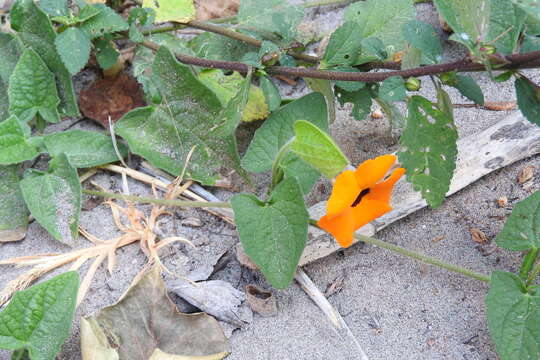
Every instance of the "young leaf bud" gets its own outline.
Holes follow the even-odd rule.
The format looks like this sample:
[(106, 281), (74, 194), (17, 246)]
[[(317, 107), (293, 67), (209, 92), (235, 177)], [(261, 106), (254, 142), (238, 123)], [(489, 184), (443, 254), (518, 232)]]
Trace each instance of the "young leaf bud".
[(417, 91), (420, 89), (421, 85), (421, 80), (417, 78), (413, 77), (411, 77), (407, 79), (405, 83), (405, 86), (408, 91)]

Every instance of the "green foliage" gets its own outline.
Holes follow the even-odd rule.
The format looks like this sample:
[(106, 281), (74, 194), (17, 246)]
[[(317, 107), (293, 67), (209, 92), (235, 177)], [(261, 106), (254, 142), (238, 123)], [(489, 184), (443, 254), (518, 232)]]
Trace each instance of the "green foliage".
[(22, 51), (22, 45), (16, 37), (10, 34), (0, 33), (0, 122), (10, 116), (9, 115), (8, 86), (10, 77), (14, 69)]
[(49, 280), (33, 286), (26, 290), (15, 293), (12, 300), (0, 314), (0, 348), (10, 350), (27, 349), (31, 360), (54, 360), (63, 343), (68, 337), (72, 324), (79, 285), (79, 278), (78, 273), (72, 271), (61, 274)]
[(98, 37), (115, 32), (128, 30), (130, 25), (118, 14), (112, 9), (102, 4), (93, 4), (93, 8), (100, 11), (97, 15), (93, 16), (82, 24), (80, 28), (86, 35), (92, 39)]
[(406, 99), (406, 93), (405, 82), (402, 77), (397, 76), (393, 76), (384, 80), (381, 84), (379, 88), (378, 96), (383, 100), (389, 102), (400, 101)]
[(90, 55), (91, 43), (87, 35), (76, 27), (71, 27), (58, 35), (55, 41), (57, 50), (68, 71), (73, 75), (79, 72), (87, 63)]
[(540, 2), (537, 0), (512, 0), (512, 2), (522, 9), (537, 20), (540, 20)]
[(258, 50), (255, 47), (239, 41), (219, 35), (211, 33), (204, 33), (191, 40), (189, 44), (191, 48), (197, 56), (213, 60), (240, 61), (246, 53)]
[[(119, 160), (110, 137), (96, 132), (80, 130), (69, 130), (51, 134), (44, 136), (44, 144), (48, 152), (52, 157), (56, 157), (63, 153), (66, 155), (71, 165), (77, 168), (84, 168), (96, 166), (118, 161)], [(127, 156), (127, 147), (121, 143), (118, 143), (118, 149), (122, 156)]]
[(0, 231), (2, 230), (13, 229), (24, 226), (28, 223), (28, 211), (23, 199), (22, 194), (19, 188), (20, 177), (19, 175), (21, 166), (15, 165), (4, 166), (0, 165)]
[(328, 80), (319, 79), (311, 78), (304, 78), (307, 85), (311, 90), (315, 92), (319, 92), (323, 95), (326, 102), (327, 110), (328, 123), (330, 124), (334, 123), (336, 116), (335, 98), (334, 93), (332, 86), (332, 82)]
[(78, 116), (79, 112), (73, 88), (71, 76), (57, 53), (55, 44), (56, 34), (52, 26), (51, 22), (43, 11), (36, 6), (33, 0), (17, 0), (14, 4), (11, 10), (11, 25), (14, 30), (18, 32), (17, 35), (23, 44), (37, 53), (55, 76), (57, 89), (60, 100), (60, 104), (58, 110), (61, 115), (70, 116)]
[(358, 34), (361, 30), (360, 24), (354, 21), (347, 21), (332, 34), (326, 48), (323, 60), (323, 67), (327, 65), (351, 65), (356, 63), (361, 47), (361, 43)]
[(297, 120), (294, 125), (294, 129), (296, 136), (292, 143), (291, 150), (329, 179), (333, 178), (343, 171), (349, 162), (345, 156), (329, 135), (310, 122), (303, 120)]
[(260, 79), (260, 86), (265, 98), (266, 103), (268, 104), (268, 108), (270, 112), (277, 110), (281, 104), (281, 97), (279, 91), (272, 81), (266, 76), (262, 76)]
[(421, 51), (422, 57), (421, 63), (428, 64), (436, 64), (442, 62), (442, 55), (443, 51), (441, 42), (432, 25), (417, 20), (413, 20), (406, 23), (403, 27), (403, 36), (407, 42), (417, 49)]
[(152, 9), (156, 12), (155, 21), (157, 23), (167, 22), (170, 21), (182, 23), (186, 23), (195, 18), (196, 11), (193, 0), (143, 0), (143, 7)]
[(515, 81), (515, 86), (517, 98), (517, 101), (519, 108), (523, 114), (530, 122), (540, 126), (540, 91), (539, 87), (526, 78), (522, 77), (518, 77)]
[(494, 271), (491, 277), (491, 286), (485, 300), (487, 308), (487, 317), (490, 334), (495, 343), (497, 352), (502, 360), (519, 360), (536, 359), (540, 357), (540, 315), (540, 296), (532, 290), (528, 289), (522, 280), (517, 276), (511, 273), (500, 271)]
[(436, 208), (441, 205), (449, 188), (450, 182), (452, 178), (457, 154), (457, 147), (456, 143), (458, 136), (453, 120), (447, 113), (438, 109), (428, 100), (419, 96), (413, 96), (409, 102), (408, 109), (407, 125), (400, 141), (402, 148), (398, 155), (400, 162), (406, 170), (407, 179), (413, 186), (416, 191), (421, 191), (423, 197), (432, 208)]
[(29, 139), (30, 129), (26, 124), (19, 121), (16, 116), (12, 116), (0, 123), (0, 165), (5, 165), (14, 164), (35, 158), (39, 153), (38, 149), (35, 146)]
[[(126, 139), (131, 151), (146, 158), (154, 165), (175, 175), (180, 174), (191, 148), (196, 147), (188, 166), (186, 177), (211, 185), (217, 177), (217, 171), (224, 163), (240, 171), (234, 131), (239, 122), (245, 103), (228, 102), (236, 110), (222, 113), (222, 106), (217, 96), (208, 88), (200, 82), (190, 68), (177, 62), (169, 50), (163, 47), (157, 52), (152, 69), (152, 81), (160, 90), (164, 100), (161, 104), (135, 109), (126, 114), (116, 125), (117, 134)], [(242, 98), (247, 95), (247, 89), (245, 94), (239, 93)]]
[(519, 43), (520, 37), (524, 27), (526, 18), (526, 13), (518, 7), (514, 6), (511, 0), (491, 0), (491, 13), (489, 27), (489, 31), (487, 35), (486, 41), (490, 42), (494, 41), (493, 44), (496, 47), (497, 51), (503, 54), (510, 54), (514, 53)]
[(309, 216), (305, 206), (303, 196), (297, 181), (291, 178), (283, 180), (273, 191), (268, 201), (262, 201), (250, 194), (242, 194), (234, 196), (231, 201), (235, 216), (235, 220), (242, 245), (246, 253), (259, 268), (271, 285), (279, 289), (284, 289), (289, 285), (293, 278), (299, 261), (307, 240), (307, 232)]
[(358, 90), (352, 91), (338, 90), (338, 94), (337, 98), (341, 105), (348, 103), (353, 104), (351, 115), (357, 120), (364, 120), (369, 114), (371, 110), (372, 102), (372, 93), (370, 89), (366, 88), (362, 88)]
[(8, 92), (10, 106), (8, 111), (18, 117), (22, 122), (30, 122), (37, 114), (50, 123), (57, 123), (60, 119), (57, 109), (60, 100), (56, 91), (56, 87), (54, 74), (50, 72), (46, 65), (37, 53), (31, 49), (27, 49), (22, 54), (11, 76)]
[(78, 227), (82, 194), (81, 186), (76, 169), (70, 164), (66, 155), (61, 154), (49, 161), (49, 172), (44, 172), (33, 169), (28, 169), (20, 183), (23, 197), (31, 213), (39, 224), (45, 228), (54, 238), (69, 245), (73, 245), (78, 233)]
[(469, 76), (462, 75), (456, 74), (454, 71), (449, 73), (443, 74), (442, 79), (444, 84), (451, 86), (457, 89), (462, 95), (475, 103), (479, 105), (484, 105), (484, 96), (482, 90), (473, 78)]
[(115, 65), (120, 54), (115, 48), (113, 44), (110, 40), (104, 39), (97, 39), (94, 43), (96, 51), (96, 58), (99, 64), (102, 69), (108, 69)]
[(393, 54), (403, 49), (404, 45), (404, 41), (402, 33), (402, 27), (408, 22), (415, 19), (415, 14), (413, 2), (409, 0), (369, 0), (352, 3), (345, 11), (345, 20), (357, 22), (360, 27), (357, 36), (362, 39), (372, 38), (376, 38), (380, 39), (389, 55)]
[(293, 40), (297, 33), (297, 27), (303, 18), (304, 14), (302, 9), (296, 6), (291, 4), (286, 0), (243, 0), (240, 4), (237, 19), (240, 27), (260, 35), (269, 34), (277, 34), (283, 41), (288, 42)]
[(39, 4), (40, 8), (48, 14), (52, 16), (69, 16), (68, 7), (68, 0), (41, 0)]
[(496, 241), (499, 246), (508, 250), (516, 251), (540, 249), (540, 224), (538, 220), (540, 216), (540, 191), (537, 191), (529, 197), (515, 205), (513, 210), (510, 216), (507, 220), (503, 229), (498, 235)]

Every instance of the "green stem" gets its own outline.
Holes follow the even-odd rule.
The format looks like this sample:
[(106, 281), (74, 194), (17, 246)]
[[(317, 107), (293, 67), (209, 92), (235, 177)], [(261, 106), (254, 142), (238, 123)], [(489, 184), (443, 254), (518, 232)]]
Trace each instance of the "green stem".
[[(421, 261), (447, 270), (453, 272), (458, 273), (463, 275), (486, 283), (490, 283), (490, 277), (484, 274), (475, 272), (473, 271), (454, 264), (447, 263), (438, 259), (427, 256), (380, 240), (370, 237), (362, 235), (354, 234), (354, 236), (357, 240), (377, 246), (400, 254), (409, 257), (416, 259)], [(310, 218), (310, 224), (318, 227), (316, 220)]]
[(97, 191), (83, 189), (84, 194), (102, 197), (106, 198), (110, 198), (122, 200), (127, 200), (135, 202), (156, 204), (160, 205), (181, 207), (192, 208), (229, 208), (231, 207), (230, 203), (226, 202), (217, 202), (195, 201), (173, 200), (165, 199), (161, 199), (142, 197), (131, 195), (125, 195), (121, 194)]
[(283, 171), (280, 164), (283, 159), (288, 153), (293, 142), (295, 139), (293, 136), (287, 143), (282, 146), (277, 155), (273, 163), (272, 168), (272, 183), (270, 191), (275, 188), (280, 181), (282, 180), (283, 176)]
[(531, 286), (537, 277), (540, 273), (540, 262), (538, 262), (531, 272), (529, 274), (527, 281), (527, 287)]
[(523, 260), (522, 265), (520, 269), (519, 274), (522, 279), (527, 279), (530, 272), (536, 260), (539, 250), (537, 249), (531, 249), (525, 256)]

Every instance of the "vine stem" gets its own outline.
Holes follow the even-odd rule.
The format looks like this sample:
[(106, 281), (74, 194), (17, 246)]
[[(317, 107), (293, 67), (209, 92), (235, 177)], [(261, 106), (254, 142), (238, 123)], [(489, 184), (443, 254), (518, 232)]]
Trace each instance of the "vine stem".
[[(461, 61), (419, 67), (411, 69), (372, 73), (358, 72), (342, 72), (311, 69), (299, 67), (272, 66), (264, 69), (268, 74), (275, 75), (281, 75), (293, 77), (304, 77), (340, 81), (371, 82), (380, 82), (392, 76), (399, 76), (404, 78), (425, 76), (445, 73), (451, 71), (467, 72), (478, 71), (485, 71), (485, 65), (464, 60)], [(235, 71), (245, 74), (249, 71), (250, 66), (240, 62), (205, 59), (175, 52), (176, 59), (185, 64), (198, 66), (208, 68), (214, 68)], [(506, 57), (506, 63), (496, 70), (518, 69), (540, 67), (540, 51), (528, 52), (530, 53), (510, 55)], [(159, 45), (149, 41), (145, 41), (141, 44), (153, 50), (159, 49)]]
[(532, 285), (534, 281), (540, 273), (540, 263), (539, 261), (529, 274), (527, 281), (527, 285), (528, 287)]
[(230, 203), (226, 202), (218, 202), (196, 201), (175, 200), (169, 199), (160, 199), (121, 194), (105, 192), (90, 190), (83, 189), (84, 194), (108, 198), (133, 201), (133, 202), (146, 203), (169, 206), (173, 206), (191, 208), (229, 208), (231, 207)]
[[(354, 234), (354, 236), (357, 240), (374, 245), (381, 248), (427, 263), (444, 269), (453, 272), (487, 283), (490, 283), (490, 277), (487, 275), (473, 271), (469, 269), (453, 264), (445, 262), (436, 258), (430, 257), (426, 255), (412, 251), (396, 245), (392, 244), (370, 237), (358, 234)], [(317, 224), (316, 220), (310, 218), (310, 224), (322, 230)]]
[(271, 191), (279, 183), (283, 176), (283, 171), (280, 165), (281, 162), (288, 153), (292, 145), (295, 140), (295, 137), (293, 137), (285, 144), (281, 148), (276, 156), (272, 166), (272, 184)]

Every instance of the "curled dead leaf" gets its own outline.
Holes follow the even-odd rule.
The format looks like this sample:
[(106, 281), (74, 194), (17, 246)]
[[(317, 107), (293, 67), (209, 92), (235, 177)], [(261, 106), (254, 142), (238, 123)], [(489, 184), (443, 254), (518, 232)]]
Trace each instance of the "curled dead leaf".
[(503, 196), (498, 199), (497, 198), (497, 203), (498, 207), (503, 208), (507, 206), (508, 204), (508, 198), (505, 196)]
[(10, 229), (0, 230), (0, 243), (18, 241), (24, 239), (26, 235), (27, 230), (27, 226), (22, 226), (14, 229)]
[(272, 293), (259, 288), (253, 285), (247, 285), (245, 288), (246, 300), (253, 311), (264, 317), (271, 317), (277, 315), (277, 302), (275, 297)]
[(484, 105), (484, 109), (488, 110), (497, 111), (506, 111), (513, 110), (517, 108), (517, 103), (514, 101), (503, 101), (501, 102), (485, 102)]
[(490, 241), (489, 240), (485, 233), (480, 230), (476, 228), (470, 228), (469, 231), (472, 237), (473, 241), (480, 244), (485, 244)]
[(135, 79), (124, 73), (114, 78), (107, 78), (96, 81), (88, 88), (80, 92), (80, 106), (81, 110), (86, 117), (97, 121), (107, 128), (109, 115), (114, 123), (126, 113), (135, 108), (144, 106), (143, 94), (139, 84)]
[(374, 110), (371, 114), (371, 118), (374, 119), (379, 119), (383, 118), (383, 114), (381, 110), (379, 109)]
[(526, 165), (520, 172), (518, 176), (518, 183), (523, 184), (530, 180), (534, 177), (535, 169), (535, 167), (531, 165)]
[(195, 2), (197, 19), (202, 21), (212, 19), (224, 17), (234, 16), (238, 11), (240, 4), (240, 0), (196, 0)]

